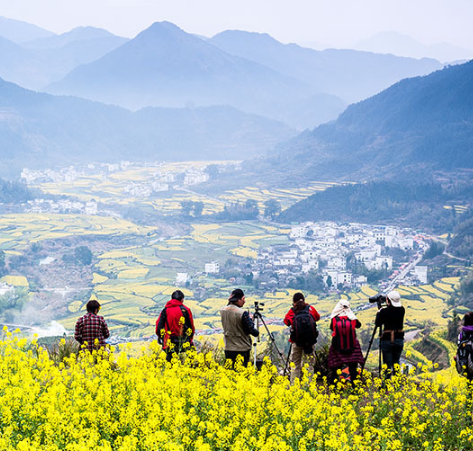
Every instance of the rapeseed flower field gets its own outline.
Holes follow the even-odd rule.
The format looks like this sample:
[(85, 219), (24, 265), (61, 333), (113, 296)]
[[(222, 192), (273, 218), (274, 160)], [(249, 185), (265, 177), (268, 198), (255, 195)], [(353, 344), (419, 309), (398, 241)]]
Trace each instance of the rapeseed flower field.
[(268, 361), (258, 373), (253, 368), (232, 370), (216, 363), (210, 354), (188, 353), (184, 358), (168, 363), (155, 342), (143, 350), (139, 357), (130, 357), (125, 351), (73, 354), (58, 365), (36, 341), (29, 342), (4, 329), (4, 336), (0, 344), (0, 450), (67, 450), (71, 451), (94, 450), (232, 451), (347, 450), (472, 450), (471, 395), (465, 379), (455, 376), (448, 380), (436, 379), (418, 369), (412, 369), (409, 374), (395, 377), (383, 387), (380, 379), (369, 376), (356, 389), (340, 382), (338, 387), (328, 387), (324, 381), (310, 380), (307, 373), (292, 385)]

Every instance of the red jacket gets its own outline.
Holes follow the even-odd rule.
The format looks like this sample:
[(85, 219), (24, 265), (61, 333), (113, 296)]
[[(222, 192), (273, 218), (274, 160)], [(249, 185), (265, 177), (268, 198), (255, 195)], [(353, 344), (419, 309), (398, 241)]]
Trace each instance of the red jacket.
[[(189, 343), (193, 345), (193, 337), (195, 332), (195, 328), (191, 310), (183, 304), (183, 302), (172, 298), (166, 305), (165, 308), (166, 321), (164, 323), (164, 330), (165, 332), (163, 337), (163, 349), (166, 349), (168, 345), (168, 340), (173, 337), (181, 337), (187, 335), (189, 336)], [(185, 328), (184, 323), (182, 319), (184, 316), (181, 308), (184, 308), (188, 313), (190, 321), (191, 332), (184, 330)], [(156, 335), (160, 336), (160, 332), (158, 328), (163, 313), (162, 311), (156, 323)]]
[[(293, 321), (295, 314), (293, 308), (291, 308), (286, 315), (284, 319), (284, 323), (288, 326), (292, 326)], [(317, 321), (320, 319), (320, 315), (317, 311), (313, 306), (309, 306), (309, 310), (311, 314), (315, 321)], [(292, 342), (292, 339), (288, 341)]]

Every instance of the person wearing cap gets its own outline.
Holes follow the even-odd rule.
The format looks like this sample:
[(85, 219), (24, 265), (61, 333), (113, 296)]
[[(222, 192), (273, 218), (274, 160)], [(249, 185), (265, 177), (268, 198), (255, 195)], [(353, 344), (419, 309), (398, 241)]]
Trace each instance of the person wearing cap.
[(156, 327), (155, 331), (159, 342), (166, 353), (166, 358), (169, 363), (174, 354), (179, 354), (193, 347), (193, 339), (195, 332), (194, 322), (191, 310), (183, 304), (185, 294), (180, 290), (175, 290), (171, 296), (171, 300), (167, 302), (156, 322)]
[(81, 345), (86, 346), (89, 351), (97, 350), (106, 346), (106, 339), (109, 338), (110, 334), (108, 327), (103, 317), (98, 315), (98, 313), (101, 307), (99, 301), (92, 299), (87, 302), (86, 307), (88, 313), (77, 320), (75, 327), (75, 332), (74, 337)]
[(250, 358), (250, 352), (252, 345), (251, 335), (257, 337), (260, 332), (255, 328), (254, 323), (248, 312), (242, 308), (245, 303), (245, 297), (244, 292), (240, 289), (234, 289), (228, 300), (228, 304), (220, 310), (220, 312), (224, 334), (225, 356), (227, 360), (231, 360), (234, 366), (238, 356), (242, 357), (244, 366), (247, 366)]
[(380, 347), (382, 354), (384, 363), (387, 367), (386, 377), (390, 378), (392, 374), (398, 368), (404, 344), (404, 335), (403, 326), (405, 313), (405, 309), (401, 303), (401, 297), (398, 291), (392, 291), (387, 294), (386, 299), (387, 307), (381, 309), (376, 316), (376, 326), (381, 327), (383, 332), (380, 339)]

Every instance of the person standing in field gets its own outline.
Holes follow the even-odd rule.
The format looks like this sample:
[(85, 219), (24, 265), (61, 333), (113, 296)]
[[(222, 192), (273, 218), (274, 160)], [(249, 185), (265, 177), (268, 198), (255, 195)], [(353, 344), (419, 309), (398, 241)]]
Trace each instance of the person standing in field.
[(220, 312), (224, 334), (225, 354), (226, 359), (232, 361), (233, 367), (239, 356), (241, 356), (243, 365), (247, 367), (250, 357), (250, 352), (252, 345), (251, 335), (255, 337), (259, 336), (259, 331), (255, 328), (254, 323), (248, 312), (242, 308), (246, 302), (244, 292), (240, 289), (234, 289), (231, 294), (227, 306), (223, 307)]
[(106, 346), (106, 339), (109, 338), (110, 334), (108, 327), (103, 317), (98, 315), (101, 307), (100, 303), (97, 300), (93, 299), (86, 304), (87, 314), (78, 319), (75, 326), (74, 339), (84, 346), (91, 352), (97, 350)]
[(403, 326), (404, 322), (405, 310), (401, 303), (401, 297), (398, 291), (391, 291), (386, 296), (386, 301), (387, 307), (381, 309), (377, 314), (375, 324), (379, 327), (383, 327), (383, 333), (380, 340), (380, 346), (383, 358), (383, 362), (387, 367), (386, 378), (388, 378), (399, 369), (400, 359), (403, 350), (404, 342), (404, 333)]
[(171, 300), (167, 302), (156, 323), (156, 333), (158, 340), (166, 354), (166, 360), (171, 362), (173, 354), (179, 354), (188, 350), (193, 346), (193, 339), (195, 332), (194, 322), (191, 310), (183, 304), (184, 294), (181, 290), (177, 290), (172, 293)]
[(332, 384), (337, 380), (339, 371), (348, 365), (352, 386), (358, 375), (358, 364), (363, 365), (364, 359), (359, 342), (356, 337), (356, 333), (355, 329), (360, 328), (361, 324), (351, 309), (350, 304), (348, 300), (342, 299), (337, 304), (332, 311), (331, 316), (330, 328), (332, 331), (332, 342), (329, 349), (328, 364), (332, 374)]
[(284, 321), (286, 325), (291, 327), (290, 341), (291, 345), (290, 355), (291, 361), (294, 365), (291, 371), (291, 384), (297, 378), (301, 378), (303, 356), (306, 355), (306, 360), (309, 365), (309, 369), (313, 372), (315, 361), (314, 346), (317, 340), (318, 334), (316, 322), (320, 320), (320, 315), (314, 307), (306, 303), (304, 295), (300, 292), (294, 294), (292, 307), (285, 316)]

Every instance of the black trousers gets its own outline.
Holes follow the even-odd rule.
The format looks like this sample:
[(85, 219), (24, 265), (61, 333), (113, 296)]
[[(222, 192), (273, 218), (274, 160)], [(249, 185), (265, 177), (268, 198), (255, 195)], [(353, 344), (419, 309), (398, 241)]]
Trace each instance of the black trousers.
[(250, 350), (246, 351), (229, 351), (225, 350), (225, 358), (232, 361), (234, 367), (237, 358), (239, 355), (243, 357), (243, 365), (246, 367), (248, 365), (250, 357)]

